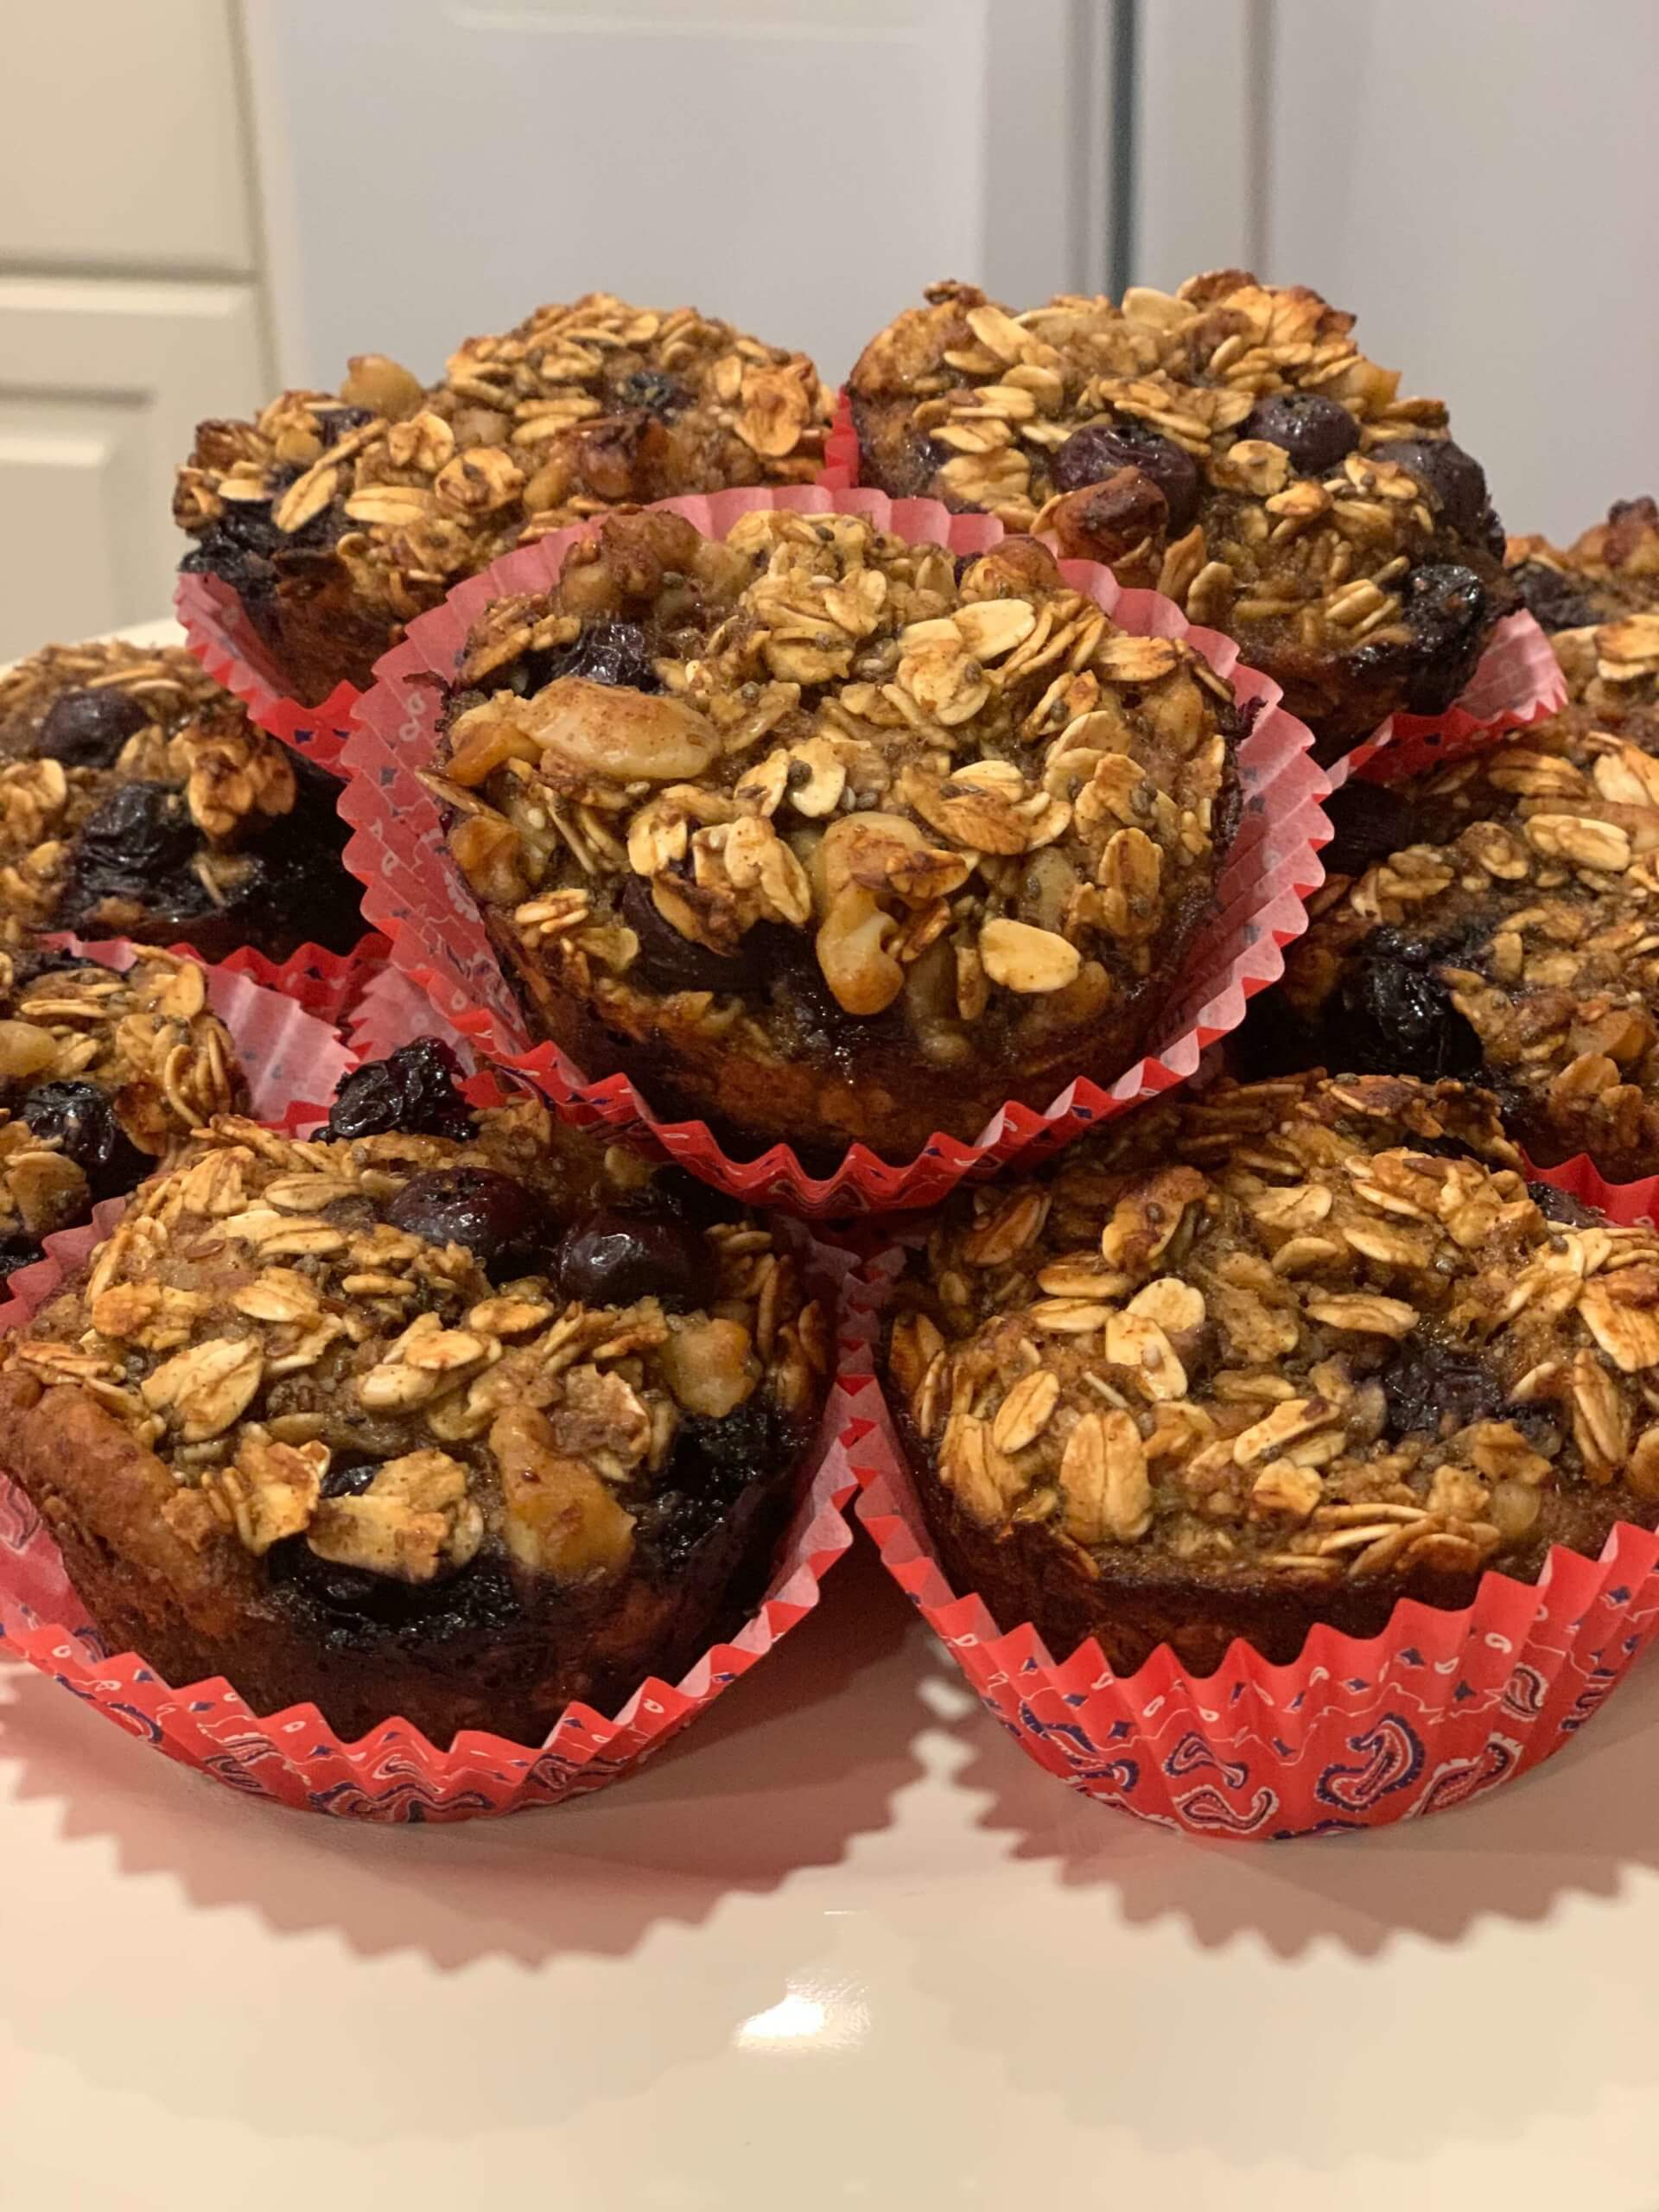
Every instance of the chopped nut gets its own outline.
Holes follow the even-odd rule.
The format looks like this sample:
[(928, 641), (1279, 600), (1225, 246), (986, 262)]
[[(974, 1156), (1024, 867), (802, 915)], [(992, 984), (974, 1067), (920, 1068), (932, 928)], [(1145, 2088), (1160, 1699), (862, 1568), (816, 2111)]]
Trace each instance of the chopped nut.
[(1082, 957), (1077, 947), (1058, 934), (1007, 918), (988, 921), (979, 931), (978, 950), (988, 978), (1001, 987), (1023, 994), (1043, 995), (1065, 988), (1077, 979)]

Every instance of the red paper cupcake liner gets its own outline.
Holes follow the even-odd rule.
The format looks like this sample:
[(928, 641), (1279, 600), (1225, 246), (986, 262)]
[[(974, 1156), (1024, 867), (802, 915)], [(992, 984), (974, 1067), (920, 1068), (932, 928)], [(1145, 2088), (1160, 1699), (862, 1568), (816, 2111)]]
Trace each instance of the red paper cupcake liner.
[[(1283, 973), (1282, 946), (1306, 928), (1306, 899), (1324, 880), (1317, 853), (1331, 832), (1319, 804), (1328, 788), (1305, 727), (1282, 709), (1277, 686), (1240, 664), (1234, 642), (1189, 624), (1172, 601), (1151, 592), (1122, 590), (1096, 563), (1063, 563), (1066, 582), (1091, 595), (1130, 632), (1184, 637), (1259, 711), (1238, 755), (1245, 798), (1242, 824), (1218, 885), (1215, 915), (1190, 952), (1155, 1046), (1107, 1089), (1079, 1079), (1043, 1111), (1007, 1104), (976, 1144), (938, 1135), (912, 1160), (895, 1165), (855, 1144), (834, 1173), (815, 1177), (784, 1144), (748, 1160), (730, 1158), (702, 1121), (665, 1121), (622, 1075), (592, 1081), (553, 1045), (533, 1043), (469, 892), (448, 858), (435, 804), (415, 773), (430, 758), (448, 684), (472, 621), (499, 594), (545, 588), (556, 575), (569, 546), (593, 526), (568, 529), (506, 556), (410, 626), (406, 641), (383, 660), (340, 761), (349, 783), (340, 809), (356, 830), (345, 857), (365, 884), (365, 914), (391, 940), (392, 957), (454, 1028), (499, 1064), (531, 1076), (567, 1119), (649, 1138), (658, 1152), (745, 1201), (819, 1217), (930, 1205), (961, 1180), (1036, 1157), (1142, 1099), (1192, 1077), (1205, 1047), (1240, 1025), (1247, 1000)], [(830, 493), (815, 487), (779, 492), (751, 490), (662, 503), (712, 537), (722, 536), (741, 515), (762, 508), (860, 513), (912, 540), (978, 552), (1005, 535), (994, 518), (951, 515), (935, 501), (890, 501), (876, 492)]]
[[(1437, 715), (1395, 715), (1328, 769), (1333, 791), (1387, 747), (1429, 747), (1421, 765), (1430, 765), (1437, 745), (1488, 742), (1559, 711), (1566, 698), (1565, 679), (1546, 635), (1530, 614), (1522, 611), (1497, 623), (1469, 684), (1451, 706)], [(816, 481), (824, 488), (842, 492), (860, 483), (860, 449), (848, 391), (838, 391), (823, 464)]]
[(181, 573), (175, 590), (175, 612), (191, 652), (215, 681), (241, 701), (256, 724), (331, 770), (352, 726), (353, 712), (361, 695), (351, 683), (341, 681), (321, 703), (309, 707), (287, 695), (283, 681), (232, 587), (213, 575)]
[(351, 1020), (370, 986), (387, 970), (390, 949), (385, 938), (371, 931), (348, 954), (337, 954), (310, 942), (302, 945), (284, 961), (276, 962), (251, 947), (240, 949), (220, 963), (226, 973), (244, 975), (251, 982), (285, 996), (333, 1028), (342, 1028)]
[(836, 391), (830, 428), (827, 434), (822, 466), (815, 480), (820, 487), (836, 492), (856, 488), (860, 484), (860, 448), (849, 393), (843, 386)]
[[(675, 1685), (649, 1676), (612, 1718), (580, 1701), (568, 1706), (541, 1745), (524, 1745), (486, 1731), (463, 1732), (446, 1752), (407, 1720), (394, 1717), (355, 1742), (342, 1741), (314, 1706), (300, 1704), (262, 1718), (222, 1676), (174, 1688), (136, 1653), (109, 1654), (71, 1586), (59, 1551), (23, 1491), (0, 1471), (0, 1645), (97, 1709), (124, 1732), (244, 1794), (303, 1809), (380, 1822), (455, 1821), (561, 1802), (599, 1789), (633, 1771), (766, 1654), (818, 1603), (821, 1581), (853, 1541), (843, 1509), (856, 1486), (849, 1456), (867, 1424), (867, 1377), (851, 1374), (832, 1383), (798, 1502), (761, 1604), (730, 1640), (715, 1643)], [(308, 1019), (294, 1007), (266, 1030), (263, 1009), (248, 1009), (246, 980), (230, 977), (220, 1009), (257, 1067), (255, 1096), (272, 1119), (271, 1094), (285, 1080), (326, 1098), (349, 1057), (337, 1039), (313, 1047), (311, 1065), (297, 1071), (287, 1042)], [(27, 1324), (120, 1218), (124, 1200), (99, 1207), (91, 1224), (47, 1237), (43, 1261), (16, 1273), (0, 1292), (0, 1333)], [(836, 1300), (850, 1260), (797, 1232), (802, 1255), (826, 1297)], [(474, 1103), (487, 1102), (493, 1090), (487, 1073), (467, 1086)], [(281, 1117), (289, 1128), (315, 1116), (297, 1106)]]
[[(1361, 1640), (1316, 1627), (1296, 1662), (1274, 1667), (1240, 1640), (1212, 1675), (1194, 1677), (1162, 1646), (1132, 1676), (1116, 1676), (1093, 1639), (1058, 1663), (1030, 1623), (1004, 1633), (979, 1595), (954, 1592), (934, 1556), (916, 1490), (880, 1390), (870, 1380), (861, 1397), (868, 1425), (856, 1440), (857, 1513), (887, 1567), (987, 1708), (1033, 1760), (1083, 1796), (1199, 1836), (1273, 1840), (1386, 1825), (1462, 1803), (1539, 1764), (1583, 1728), (1659, 1630), (1659, 1535), (1620, 1522), (1598, 1560), (1554, 1547), (1536, 1586), (1489, 1571), (1469, 1608), (1446, 1611), (1402, 1599), (1380, 1636)], [(849, 1363), (868, 1372), (886, 1298), (904, 1255), (892, 1249), (866, 1264), (849, 1287), (842, 1338)], [(1585, 1160), (1538, 1174), (1624, 1223), (1650, 1217), (1659, 1180), (1609, 1186)]]
[(346, 1039), (355, 1058), (363, 1060), (378, 1058), (421, 1037), (434, 1037), (454, 1050), (468, 1067), (475, 1058), (470, 1040), (437, 1010), (426, 993), (402, 969), (388, 964), (381, 966), (355, 1000), (346, 1024)]
[(1529, 613), (1521, 612), (1504, 619), (1497, 626), (1469, 686), (1444, 714), (1430, 717), (1400, 714), (1384, 721), (1374, 735), (1335, 762), (1328, 771), (1333, 791), (1357, 775), (1367, 780), (1393, 780), (1485, 748), (1560, 711), (1567, 700), (1566, 678), (1546, 634)]

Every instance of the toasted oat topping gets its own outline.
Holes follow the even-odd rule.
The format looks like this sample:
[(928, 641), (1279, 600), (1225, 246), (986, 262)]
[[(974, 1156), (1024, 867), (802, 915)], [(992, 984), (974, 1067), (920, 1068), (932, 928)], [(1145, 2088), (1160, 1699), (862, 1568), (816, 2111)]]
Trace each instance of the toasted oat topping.
[(891, 1339), (890, 1366), (938, 1474), (963, 1512), (986, 1528), (1038, 1522), (1089, 1573), (1129, 1550), (1211, 1575), (1320, 1583), (1504, 1561), (1535, 1542), (1555, 1494), (1621, 1484), (1649, 1519), (1659, 1496), (1659, 1236), (1650, 1228), (1547, 1220), (1481, 1094), (1381, 1077), (1332, 1082), (1313, 1077), (1239, 1088), (1146, 1112), (1065, 1156), (1044, 1181), (982, 1190), (954, 1203), (912, 1274)]
[(429, 388), (385, 356), (356, 357), (340, 394), (284, 392), (253, 421), (203, 423), (191, 461), (180, 471), (174, 512), (182, 528), (200, 535), (233, 509), (267, 511), (277, 537), (309, 542), (324, 531), (361, 595), (406, 620), (435, 602), (450, 583), (516, 545), (612, 505), (733, 486), (811, 481), (821, 461), (829, 400), (808, 358), (767, 346), (690, 308), (654, 311), (598, 293), (537, 309), (509, 334), (469, 339), (450, 357), (444, 378)]
[[(235, 899), (247, 869), (239, 848), (294, 809), (297, 789), (287, 749), (251, 723), (239, 702), (213, 683), (183, 647), (145, 649), (111, 640), (71, 646), (49, 645), (0, 675), (0, 946), (21, 947), (34, 931), (56, 926), (59, 906), (74, 860), (76, 838), (90, 818), (122, 786), (139, 783), (175, 790), (200, 842), (193, 869), (209, 902), (220, 906)], [(55, 741), (49, 721), (54, 706), (84, 695), (115, 695), (130, 704), (131, 732), (92, 747)], [(107, 916), (78, 918), (118, 932), (143, 918), (140, 902), (118, 899)]]
[(1107, 561), (1123, 582), (1157, 587), (1196, 620), (1313, 652), (1421, 645), (1411, 613), (1413, 572), (1477, 547), (1487, 569), (1497, 537), (1478, 468), (1448, 441), (1444, 403), (1400, 395), (1398, 374), (1369, 361), (1351, 339), (1353, 319), (1304, 287), (1270, 288), (1236, 270), (1192, 278), (1174, 296), (1137, 286), (1121, 301), (1065, 295), (1016, 315), (967, 284), (939, 283), (868, 345), (849, 385), (875, 480), (891, 491), (929, 491), (958, 508), (988, 510), (1013, 530), (1052, 532), (1063, 550)]
[[(1587, 529), (1569, 548), (1559, 548), (1540, 535), (1510, 537), (1504, 557), (1530, 610), (1549, 632), (1585, 631), (1626, 615), (1652, 616), (1659, 613), (1659, 505), (1649, 496), (1614, 503), (1605, 520)], [(1570, 651), (1561, 655), (1572, 680), (1580, 655)]]
[(145, 1185), (80, 1283), (52, 1303), (8, 1356), (43, 1381), (82, 1388), (166, 1462), (179, 1483), (166, 1513), (179, 1535), (199, 1545), (227, 1530), (256, 1557), (298, 1535), (318, 1560), (397, 1582), (429, 1583), (490, 1551), (523, 1571), (575, 1586), (620, 1574), (633, 1555), (638, 1522), (670, 1484), (679, 1433), (766, 1407), (783, 1427), (754, 1438), (795, 1436), (821, 1396), (830, 1351), (825, 1315), (804, 1297), (794, 1262), (752, 1217), (716, 1224), (701, 1234), (702, 1308), (648, 1294), (611, 1305), (564, 1295), (556, 1253), (505, 1280), (492, 1279), (476, 1243), (446, 1241), (456, 1194), (484, 1187), (486, 1207), (518, 1206), (528, 1223), (638, 1192), (638, 1163), (611, 1165), (556, 1130), (545, 1107), (526, 1099), (480, 1116), (474, 1141), (387, 1134), (345, 1141), (294, 1140), (230, 1115), (217, 1118), (176, 1168)]
[[(1333, 872), (1313, 903), (1313, 925), (1287, 953), (1284, 997), (1305, 1023), (1325, 1025), (1320, 1054), (1382, 1051), (1370, 1028), (1389, 1029), (1388, 963), (1421, 976), (1438, 1007), (1467, 1024), (1486, 1079), (1501, 1084), (1534, 1157), (1555, 1161), (1586, 1148), (1616, 1178), (1659, 1167), (1659, 721), (1649, 696), (1659, 663), (1659, 617), (1636, 615), (1569, 637), (1584, 649), (1580, 696), (1560, 715), (1488, 750), (1393, 786), (1389, 803), (1404, 832), (1399, 847), (1358, 874)], [(1394, 1039), (1398, 1065), (1416, 1069), (1404, 1032)], [(1424, 1051), (1442, 1049), (1425, 1031)]]
[[(1195, 922), (1230, 832), (1236, 717), (1230, 687), (1182, 640), (1124, 633), (1030, 540), (1007, 540), (963, 569), (939, 546), (907, 543), (853, 516), (747, 516), (718, 544), (671, 515), (615, 520), (571, 555), (552, 592), (495, 602), (474, 631), (433, 785), (456, 816), (451, 843), (472, 887), (539, 962), (626, 1027), (662, 992), (652, 939), (666, 934), (734, 966), (728, 994), (741, 995), (744, 938), (763, 925), (811, 935), (823, 981), (842, 1013), (868, 1018), (897, 1007), (935, 1047), (987, 1018), (1087, 1020), (1169, 958), (1173, 937)], [(619, 684), (546, 671), (632, 652)], [(716, 979), (706, 995), (718, 1019), (742, 1018)]]
[(147, 950), (124, 974), (89, 962), (37, 970), (37, 962), (0, 954), (0, 1273), (35, 1255), (41, 1237), (86, 1218), (111, 1161), (102, 1154), (79, 1109), (87, 1087), (107, 1099), (113, 1123), (101, 1153), (108, 1154), (118, 1136), (141, 1157), (131, 1161), (134, 1176), (177, 1147), (200, 1122), (236, 1104), (244, 1087), (231, 1036), (207, 1007), (203, 970), (194, 961)]

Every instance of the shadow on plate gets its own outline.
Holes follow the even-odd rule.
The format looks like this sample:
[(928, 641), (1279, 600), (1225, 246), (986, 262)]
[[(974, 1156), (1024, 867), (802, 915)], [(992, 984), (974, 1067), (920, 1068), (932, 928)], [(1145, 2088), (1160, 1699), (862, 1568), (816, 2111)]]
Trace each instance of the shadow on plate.
[(446, 1972), (495, 1955), (532, 1967), (563, 1954), (626, 1957), (658, 1923), (698, 1923), (728, 1897), (773, 1891), (797, 1869), (838, 1864), (855, 1838), (888, 1825), (893, 1796), (919, 1771), (910, 1742), (919, 1714), (915, 1688), (929, 1661), (925, 1639), (908, 1634), (906, 1607), (861, 1541), (838, 1567), (825, 1603), (637, 1776), (584, 1800), (465, 1824), (385, 1827), (314, 1816), (249, 1801), (130, 1740), (42, 1678), (22, 1668), (0, 1672), (0, 1783), (10, 1770), (14, 1798), (60, 1802), (63, 1838), (111, 1837), (126, 1875), (170, 1871), (197, 1907), (251, 1906), (277, 1934), (331, 1929), (364, 1958), (414, 1948)]

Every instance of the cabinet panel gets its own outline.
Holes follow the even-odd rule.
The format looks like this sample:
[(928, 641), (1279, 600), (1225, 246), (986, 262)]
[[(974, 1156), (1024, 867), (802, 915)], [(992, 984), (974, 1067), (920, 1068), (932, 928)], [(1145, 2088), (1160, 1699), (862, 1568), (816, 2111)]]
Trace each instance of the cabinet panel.
[(171, 478), (200, 417), (256, 407), (269, 388), (259, 321), (251, 287), (10, 279), (0, 283), (0, 528), (3, 529), (5, 591), (0, 594), (0, 659), (27, 652), (50, 636), (70, 638), (156, 616), (166, 609), (182, 543), (170, 519)]
[(0, 132), (0, 259), (15, 264), (78, 264), (102, 268), (175, 266), (194, 273), (245, 273), (253, 261), (231, 0), (62, 0), (50, 7), (19, 2), (4, 9), (4, 128)]

